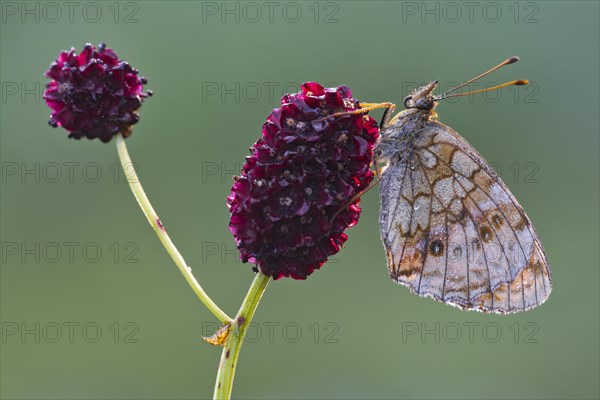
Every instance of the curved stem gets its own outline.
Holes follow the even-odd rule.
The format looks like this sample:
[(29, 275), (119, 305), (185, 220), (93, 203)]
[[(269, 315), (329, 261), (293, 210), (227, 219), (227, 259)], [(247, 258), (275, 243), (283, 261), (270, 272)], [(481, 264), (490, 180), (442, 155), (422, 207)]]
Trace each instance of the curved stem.
[(190, 286), (197, 296), (216, 317), (222, 322), (226, 323), (231, 322), (231, 318), (216, 305), (203, 289), (193, 275), (190, 267), (188, 267), (183, 258), (169, 237), (166, 230), (152, 206), (141, 185), (127, 149), (124, 139), (120, 133), (116, 139), (117, 148), (122, 167), (131, 189), (141, 209), (158, 236), (163, 245)]
[(237, 362), (244, 338), (245, 333), (253, 317), (259, 302), (271, 277), (258, 272), (255, 277), (241, 306), (232, 325), (223, 349), (219, 365), (213, 398), (216, 399), (230, 399)]

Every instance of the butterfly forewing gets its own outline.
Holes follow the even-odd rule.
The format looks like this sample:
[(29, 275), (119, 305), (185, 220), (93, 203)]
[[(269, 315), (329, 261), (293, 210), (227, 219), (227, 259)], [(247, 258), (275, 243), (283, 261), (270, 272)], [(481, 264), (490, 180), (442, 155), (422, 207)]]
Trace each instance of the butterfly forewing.
[(382, 175), (380, 190), (382, 202), (380, 220), (382, 238), (387, 254), (389, 271), (393, 279), (409, 288), (415, 293), (463, 308), (487, 312), (504, 313), (523, 311), (544, 303), (551, 290), (551, 275), (542, 245), (528, 217), (506, 186), (478, 152), (452, 129), (436, 121), (428, 121), (414, 134), (408, 136), (405, 154), (398, 160), (391, 162)]

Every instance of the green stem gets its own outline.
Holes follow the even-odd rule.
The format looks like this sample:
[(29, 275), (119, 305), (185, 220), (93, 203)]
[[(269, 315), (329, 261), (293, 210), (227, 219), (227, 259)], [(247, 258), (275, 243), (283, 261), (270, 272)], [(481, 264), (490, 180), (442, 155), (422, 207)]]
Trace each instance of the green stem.
[(146, 195), (140, 183), (126, 146), (124, 139), (120, 133), (116, 139), (117, 148), (123, 170), (133, 193), (139, 205), (148, 221), (155, 231), (163, 245), (192, 289), (209, 310), (223, 323), (227, 323), (231, 322), (231, 318), (216, 305), (203, 289), (195, 278), (182, 256), (172, 242), (159, 218)]
[(245, 333), (253, 317), (259, 302), (268, 284), (270, 277), (258, 272), (255, 277), (232, 325), (223, 349), (219, 365), (213, 398), (216, 399), (230, 399), (231, 395), (237, 362), (244, 338)]

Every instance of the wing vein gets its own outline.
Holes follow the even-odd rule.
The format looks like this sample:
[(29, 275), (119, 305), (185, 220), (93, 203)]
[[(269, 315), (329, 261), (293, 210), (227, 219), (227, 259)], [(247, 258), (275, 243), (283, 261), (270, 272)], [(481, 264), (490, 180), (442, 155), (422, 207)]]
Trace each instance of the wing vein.
[[(420, 290), (423, 273), (426, 262), (428, 252), (429, 238), (429, 231), (427, 234), (426, 241), (424, 249), (424, 254), (422, 267), (420, 273), (418, 288), (417, 293), (420, 294)], [(433, 188), (425, 171), (425, 169), (419, 157), (415, 157), (419, 163), (420, 168), (422, 172), (429, 187), (430, 191), (432, 197), (436, 197), (441, 204), (443, 204), (433, 190)], [(428, 227), (430, 226), (431, 220), (432, 201), (430, 201), (429, 215), (428, 222)], [(411, 161), (412, 159), (412, 153), (411, 151)]]
[[(405, 238), (405, 240), (402, 246), (402, 249), (397, 268), (396, 267), (397, 272), (397, 276), (399, 276), (401, 267), (402, 259), (405, 251), (407, 238)], [(414, 211), (411, 207), (412, 211), (411, 210), (410, 215), (408, 227), (408, 235), (410, 236), (412, 222)], [(411, 191), (414, 197), (413, 175), (411, 174), (410, 173)], [(408, 168), (408, 163), (407, 165), (407, 170)], [(410, 163), (410, 158), (409, 161)]]
[(485, 262), (488, 275), (488, 285), (489, 291), (491, 298), (491, 309), (493, 312), (494, 308), (494, 299), (493, 292), (491, 286), (491, 276), (486, 253), (484, 248), (483, 247), (483, 242), (480, 235), (479, 231), (477, 230), (477, 226), (473, 217), (470, 211), (466, 208), (465, 208), (473, 225), (474, 229), (478, 236)]
[(447, 275), (448, 260), (449, 246), (448, 247), (449, 242), (448, 221), (448, 215), (449, 214), (445, 213), (445, 224), (446, 240), (445, 245), (446, 249), (445, 254), (445, 262), (444, 275), (442, 289), (442, 301), (445, 301), (445, 290)]
[[(402, 244), (402, 248), (399, 260), (397, 266), (393, 264), (394, 260), (392, 258), (392, 263), (395, 267), (396, 279), (397, 281), (399, 278), (402, 260), (406, 246), (406, 240), (408, 239), (404, 238), (404, 242)], [(412, 157), (412, 152), (406, 164), (404, 173), (400, 183), (400, 192), (404, 184), (404, 181), (408, 173), (409, 168), (409, 164)], [(410, 225), (412, 222), (412, 217), (413, 213), (412, 210), (410, 214), (409, 225), (409, 233), (410, 231)], [(397, 201), (392, 216), (395, 216), (399, 201)], [(411, 176), (411, 183), (412, 181), (412, 174)], [(412, 182), (411, 184), (411, 190), (412, 188)]]
[[(509, 220), (495, 199), (486, 191), (482, 187), (477, 185), (478, 188), (493, 202), (498, 210), (506, 221), (512, 232), (527, 263), (529, 261), (529, 257), (525, 252), (523, 246)], [(484, 168), (483, 170), (491, 178), (497, 182), (518, 212), (520, 207), (516, 204), (511, 195), (503, 186), (504, 185), (497, 181), (498, 177), (491, 176)], [(523, 279), (523, 274), (521, 274), (521, 283), (522, 301), (525, 309), (525, 299)], [(511, 282), (515, 279), (510, 268), (510, 262), (507, 257), (502, 243), (498, 240), (502, 247), (503, 252), (509, 265), (509, 271), (511, 275)], [(534, 288), (536, 300), (536, 305), (539, 305), (537, 290), (537, 281), (535, 278), (536, 273), (534, 272)], [(450, 166), (434, 152), (429, 152), (438, 160), (452, 170)], [(482, 169), (480, 163), (466, 152), (462, 152), (472, 161)], [(532, 250), (534, 250), (536, 239), (531, 232), (528, 227), (527, 231), (532, 238)], [(456, 182), (461, 186), (466, 193), (469, 193), (463, 185), (457, 180)], [(496, 231), (486, 216), (486, 219), (495, 233)], [(456, 145), (446, 142), (440, 142), (454, 147)], [(509, 309), (510, 307), (510, 290), (508, 291), (509, 301)], [(545, 283), (542, 275), (542, 280), (545, 290)], [(475, 205), (477, 204), (469, 194)], [(522, 269), (522, 270), (526, 268), (525, 264)], [(462, 175), (466, 177), (463, 173)], [(523, 217), (520, 212), (521, 217)]]
[(470, 282), (469, 273), (470, 275), (469, 268), (469, 259), (468, 240), (465, 227), (459, 221), (458, 223), (462, 228), (464, 235), (465, 242), (466, 256), (466, 266), (467, 288), (467, 301), (469, 305), (471, 304), (470, 293)]
[[(510, 285), (514, 280), (510, 264), (510, 261), (507, 255), (502, 242), (498, 237), (496, 233), (494, 233), (495, 237), (497, 241), (500, 245), (502, 252), (506, 261), (510, 276), (510, 282), (507, 282), (508, 308), (509, 313), (511, 308), (510, 302), (511, 298), (510, 297)], [(480, 212), (492, 229), (494, 229), (488, 218), (483, 210), (479, 206), (470, 193), (467, 195)], [(524, 296), (523, 301), (524, 303)]]

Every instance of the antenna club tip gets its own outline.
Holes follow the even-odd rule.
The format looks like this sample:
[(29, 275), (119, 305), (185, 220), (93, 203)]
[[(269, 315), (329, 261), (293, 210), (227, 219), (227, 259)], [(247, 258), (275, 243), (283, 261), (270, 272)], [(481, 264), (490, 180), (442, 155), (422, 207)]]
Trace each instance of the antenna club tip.
[(520, 60), (521, 59), (517, 56), (512, 56), (514, 57), (510, 57), (506, 62), (506, 64), (511, 64), (516, 62)]
[(524, 85), (528, 85), (529, 83), (529, 81), (527, 80), (517, 80), (516, 82), (515, 80), (515, 85), (519, 86)]

